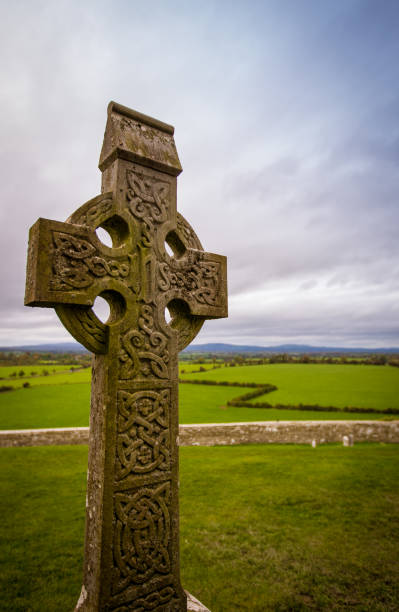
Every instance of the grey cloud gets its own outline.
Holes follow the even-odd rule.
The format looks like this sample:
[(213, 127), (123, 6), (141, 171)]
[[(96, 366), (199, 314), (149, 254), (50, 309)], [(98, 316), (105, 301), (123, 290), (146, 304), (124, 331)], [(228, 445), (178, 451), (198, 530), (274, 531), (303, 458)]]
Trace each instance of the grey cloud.
[[(397, 312), (391, 302), (399, 277), (398, 204), (398, 76), (396, 27), (399, 14), (396, 3), (388, 1), (383, 11), (373, 2), (318, 3), (306, 0), (300, 4), (203, 2), (200, 6), (176, 1), (141, 4), (117, 0), (111, 5), (101, 0), (82, 3), (44, 1), (35, 5), (23, 1), (10, 5), (0, 27), (3, 50), (0, 153), (2, 165), (1, 244), (1, 275), (6, 288), (1, 305), (4, 340), (16, 336), (67, 337), (56, 317), (22, 308), (28, 227), (40, 216), (63, 220), (78, 206), (99, 192), (100, 178), (97, 165), (108, 100), (114, 99), (176, 125), (176, 140), (184, 171), (178, 186), (179, 208), (196, 229), (207, 250), (228, 254), (230, 294), (233, 304), (229, 321), (209, 322), (200, 338), (209, 338), (213, 334), (234, 338), (301, 337), (327, 338), (335, 334), (356, 341), (361, 334), (384, 343), (396, 337)], [(255, 303), (265, 300), (263, 317), (250, 304), (244, 313), (234, 308), (234, 300), (252, 291)], [(379, 291), (381, 300), (368, 313), (360, 308), (370, 292)], [(314, 296), (317, 290), (321, 295), (311, 304), (312, 319), (308, 320), (303, 295)], [(296, 292), (298, 298), (285, 307), (286, 288)], [(331, 310), (324, 306), (334, 291), (339, 300)], [(353, 286), (361, 288), (362, 300), (353, 302)], [(267, 300), (268, 289), (277, 301), (271, 313)]]
[(399, 341), (398, 306), (398, 291), (387, 298), (368, 299), (366, 290), (359, 295), (330, 300), (327, 296), (316, 294), (305, 300), (303, 294), (293, 292), (278, 303), (268, 304), (267, 294), (263, 296), (264, 309), (260, 312), (238, 307), (234, 302), (230, 307), (231, 317), (227, 322), (212, 321), (205, 326), (201, 339), (197, 339), (197, 343), (209, 341), (247, 343), (262, 345), (285, 343), (294, 341), (298, 343), (339, 345), (344, 346), (398, 346)]

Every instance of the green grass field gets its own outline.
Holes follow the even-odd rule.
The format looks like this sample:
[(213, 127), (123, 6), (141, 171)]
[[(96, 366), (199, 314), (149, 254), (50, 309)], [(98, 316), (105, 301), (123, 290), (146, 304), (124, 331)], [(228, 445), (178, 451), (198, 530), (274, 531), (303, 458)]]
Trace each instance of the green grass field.
[[(18, 429), (89, 426), (90, 395), (90, 383), (79, 384), (41, 385), (0, 394), (0, 429)], [(296, 420), (363, 419), (390, 418), (385, 415), (330, 412), (227, 407), (227, 401), (249, 390), (241, 387), (210, 387), (198, 385), (182, 384), (179, 391), (179, 423), (234, 422), (272, 420)]]
[(226, 406), (227, 401), (236, 397), (241, 394), (248, 392), (249, 388), (231, 387), (210, 387), (202, 385), (181, 384), (179, 390), (179, 417), (180, 423), (234, 422), (280, 420), (312, 420), (347, 419), (351, 420), (364, 419), (387, 418), (386, 415), (355, 413), (305, 411), (297, 410), (286, 410), (259, 408), (251, 408)]
[(34, 373), (37, 375), (42, 373), (44, 369), (50, 373), (69, 370), (71, 367), (75, 367), (77, 366), (59, 365), (47, 365), (43, 363), (39, 365), (28, 365), (0, 366), (0, 378), (6, 378), (10, 377), (14, 373), (18, 377), (21, 370), (24, 372), (25, 377), (30, 376)]
[[(342, 407), (351, 406), (383, 410), (387, 408), (399, 408), (399, 369), (394, 367), (308, 364), (273, 364), (258, 366), (225, 367), (203, 372), (181, 374), (182, 379), (204, 379), (235, 382), (273, 383), (279, 389), (252, 401), (266, 401), (273, 405), (278, 403), (290, 405), (307, 404)], [(12, 429), (87, 426), (89, 421), (90, 389), (91, 368), (71, 372), (63, 370), (46, 376), (29, 377), (30, 388), (23, 390), (22, 385), (27, 379), (6, 379), (6, 384), (14, 385), (17, 390), (0, 393), (0, 429)], [(305, 411), (284, 409), (250, 408), (227, 406), (227, 402), (247, 392), (248, 388), (181, 384), (180, 389), (180, 423), (260, 421), (265, 420), (310, 420), (395, 418), (385, 415), (362, 413)], [(193, 365), (191, 369), (198, 369), (198, 365)]]
[[(330, 445), (313, 448), (301, 446), (268, 445), (182, 448), (180, 452), (180, 476), (181, 572), (183, 585), (214, 612), (250, 612), (324, 610), (349, 610), (391, 612), (399, 609), (399, 560), (397, 546), (399, 534), (399, 490), (396, 483), (399, 470), (399, 446), (361, 444), (352, 448)], [(60, 446), (0, 450), (1, 521), (0, 576), (0, 610), (19, 612), (72, 610), (80, 592), (84, 525), (87, 446)]]
[[(308, 364), (267, 364), (269, 365), (228, 367), (195, 374), (196, 379), (242, 382), (268, 383), (276, 385), (278, 390), (258, 398), (253, 401), (266, 401), (272, 404), (298, 405), (299, 403), (306, 404), (316, 404), (341, 408), (348, 406), (382, 409), (387, 408), (399, 408), (399, 368), (387, 366), (380, 366)], [(190, 374), (183, 374), (180, 378), (189, 379), (195, 376)]]
[(88, 368), (71, 372), (64, 365), (63, 370), (54, 373), (49, 370), (49, 375), (39, 375), (42, 373), (42, 369), (38, 370), (39, 374), (35, 376), (10, 378), (7, 378), (0, 382), (0, 385), (7, 385), (12, 386), (15, 388), (22, 388), (24, 383), (28, 382), (30, 386), (42, 386), (83, 383), (82, 382), (87, 383), (91, 381), (91, 368)]
[(90, 383), (81, 384), (43, 385), (25, 389), (18, 389), (14, 391), (0, 394), (0, 429), (18, 429), (89, 426), (90, 398)]

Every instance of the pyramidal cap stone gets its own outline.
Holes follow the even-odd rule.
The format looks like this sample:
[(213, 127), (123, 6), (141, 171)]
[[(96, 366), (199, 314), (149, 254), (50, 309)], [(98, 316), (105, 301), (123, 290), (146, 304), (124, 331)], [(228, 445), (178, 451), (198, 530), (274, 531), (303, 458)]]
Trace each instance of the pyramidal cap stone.
[(134, 161), (150, 167), (158, 169), (174, 176), (179, 175), (182, 170), (173, 138), (174, 128), (167, 124), (132, 110), (115, 102), (111, 102), (108, 107), (108, 117), (103, 146), (100, 157), (99, 167), (102, 172), (117, 158)]
[[(102, 193), (78, 208), (65, 222), (40, 218), (30, 230), (25, 305), (54, 307), (63, 324), (77, 340), (94, 353), (91, 396), (85, 549), (83, 584), (76, 610), (88, 612), (109, 611), (120, 612), (150, 610), (157, 612), (181, 612), (187, 610), (187, 597), (180, 583), (179, 554), (178, 471), (178, 353), (197, 335), (206, 319), (227, 317), (227, 265), (225, 256), (205, 252), (193, 228), (176, 209), (176, 178), (181, 169), (170, 126), (113, 102), (108, 106), (108, 118), (101, 155)], [(103, 324), (91, 308), (98, 294), (110, 305), (110, 318)], [(103, 244), (95, 232), (100, 226), (111, 235), (112, 247)], [(169, 309), (172, 319), (166, 322), (165, 309)], [(174, 254), (169, 255), (166, 243)]]

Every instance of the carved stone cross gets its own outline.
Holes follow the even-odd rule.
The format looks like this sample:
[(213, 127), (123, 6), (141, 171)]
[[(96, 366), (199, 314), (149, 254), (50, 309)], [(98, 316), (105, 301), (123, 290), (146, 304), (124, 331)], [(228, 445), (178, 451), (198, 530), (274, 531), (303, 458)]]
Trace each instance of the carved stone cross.
[[(78, 341), (95, 354), (92, 383), (84, 574), (82, 591), (76, 611), (182, 611), (187, 609), (186, 595), (181, 586), (179, 570), (178, 457), (178, 354), (198, 333), (205, 319), (227, 317), (226, 257), (205, 252), (193, 229), (176, 210), (176, 178), (181, 169), (173, 138), (174, 128), (111, 101), (99, 166), (102, 173), (102, 193), (82, 206), (64, 223), (40, 218), (30, 229), (25, 305), (54, 307), (64, 325)], [(110, 304), (110, 317), (104, 325), (91, 309), (98, 294)], [(112, 248), (103, 244), (95, 232), (101, 226), (112, 237)], [(168, 324), (164, 318), (167, 307), (172, 318)], [(168, 254), (166, 243), (174, 253)]]

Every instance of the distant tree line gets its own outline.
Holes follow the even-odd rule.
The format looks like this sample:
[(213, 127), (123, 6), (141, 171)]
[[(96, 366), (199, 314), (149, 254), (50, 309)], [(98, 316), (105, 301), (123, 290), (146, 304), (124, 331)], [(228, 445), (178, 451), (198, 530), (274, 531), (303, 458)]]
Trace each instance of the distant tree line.
[(35, 352), (27, 351), (23, 352), (11, 351), (0, 351), (0, 366), (15, 366), (44, 365), (48, 367), (55, 365), (63, 365), (85, 367), (90, 365), (92, 357), (90, 353), (72, 353), (68, 352), (64, 353), (54, 352)]
[[(376, 365), (380, 366), (389, 365), (399, 368), (399, 355), (371, 354), (354, 355), (332, 354), (291, 354), (287, 353), (260, 355), (240, 354), (231, 353), (227, 354), (206, 354), (199, 356), (196, 354), (180, 354), (180, 361), (200, 366), (213, 363), (213, 369), (223, 367), (227, 367), (274, 364), (293, 364), (297, 363), (304, 364), (325, 364), (348, 365)], [(201, 372), (206, 369), (199, 367), (199, 369), (191, 372)]]

